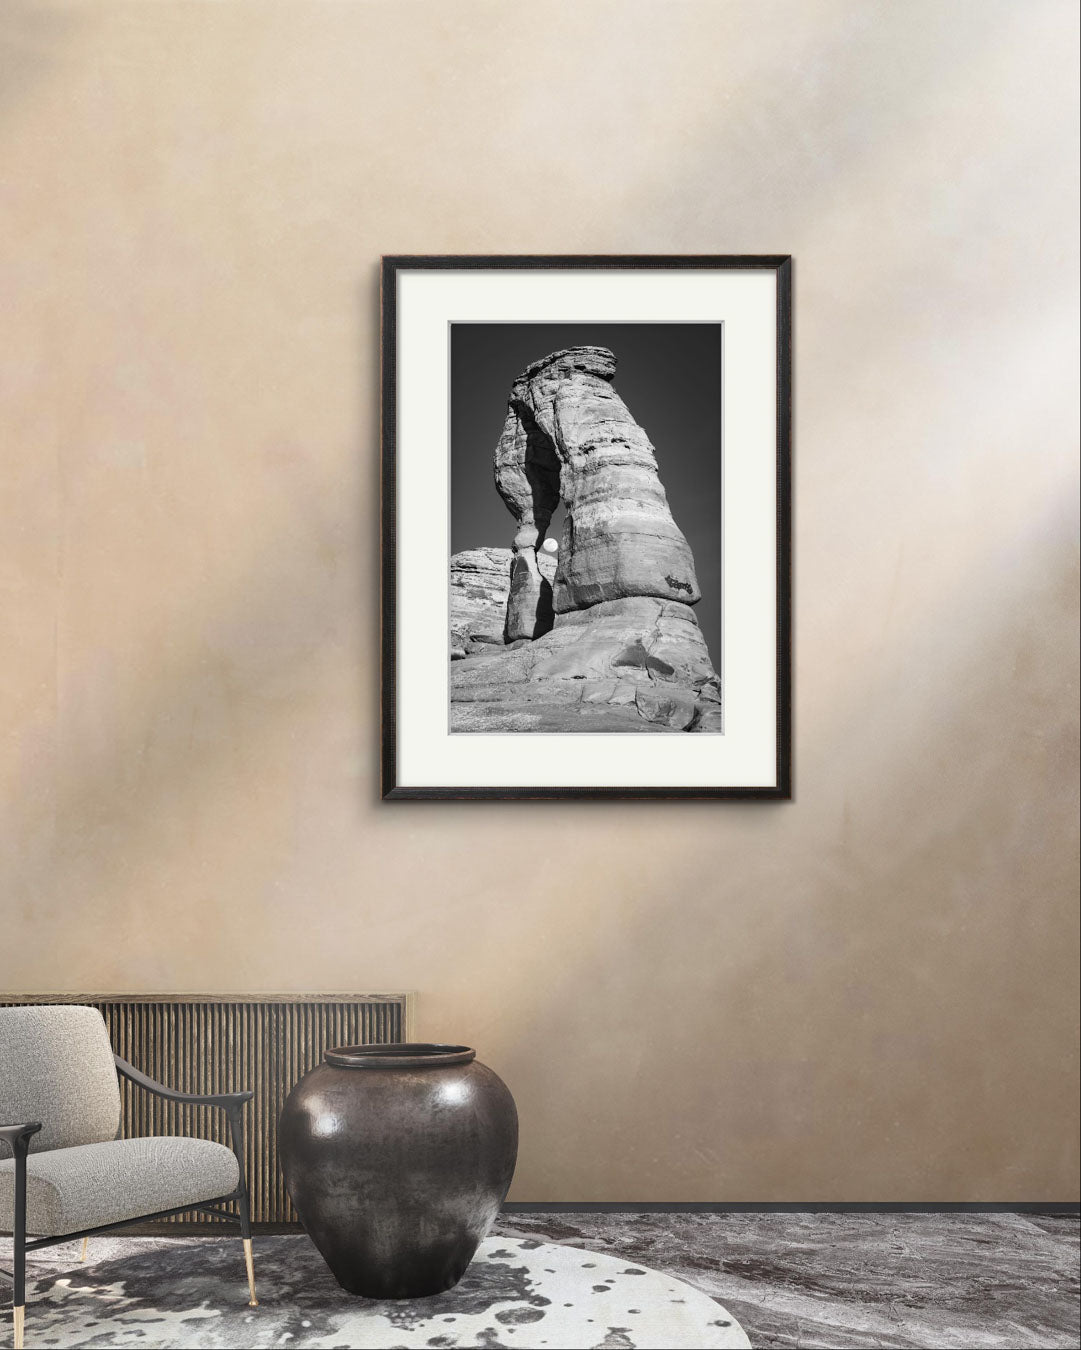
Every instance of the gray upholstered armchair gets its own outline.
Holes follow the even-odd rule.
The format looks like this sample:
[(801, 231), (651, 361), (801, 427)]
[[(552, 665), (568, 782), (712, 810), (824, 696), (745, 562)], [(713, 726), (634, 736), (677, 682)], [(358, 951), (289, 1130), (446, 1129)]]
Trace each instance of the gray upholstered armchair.
[[(175, 1092), (143, 1075), (113, 1052), (103, 1018), (94, 1007), (64, 1005), (0, 1008), (0, 1231), (14, 1234), (14, 1346), (22, 1346), (25, 1302), (25, 1258), (28, 1251), (120, 1227), (134, 1221), (197, 1209), (238, 1222), (242, 1235), (251, 1306), (256, 1306), (247, 1184), (244, 1171), (242, 1109), (251, 1092), (200, 1096)], [(121, 1107), (118, 1072), (146, 1090), (174, 1101), (214, 1105), (227, 1112), (232, 1148), (208, 1140), (184, 1137), (118, 1138)]]

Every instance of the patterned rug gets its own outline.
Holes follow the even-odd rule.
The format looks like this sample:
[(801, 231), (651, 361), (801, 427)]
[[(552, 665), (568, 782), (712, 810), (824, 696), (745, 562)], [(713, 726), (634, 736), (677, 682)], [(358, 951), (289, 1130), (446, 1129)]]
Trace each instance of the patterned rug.
[[(257, 1237), (255, 1255), (259, 1308), (248, 1308), (241, 1248), (238, 1239), (92, 1239), (89, 1262), (78, 1264), (78, 1247), (60, 1247), (34, 1256), (28, 1272), (26, 1343), (32, 1347), (252, 1347), (340, 1347), (345, 1350), (506, 1348), (510, 1350), (630, 1350), (667, 1347), (673, 1350), (727, 1350), (751, 1345), (739, 1325), (715, 1300), (676, 1279), (620, 1258), (530, 1239), (493, 1237), (486, 1240), (460, 1284), (444, 1294), (420, 1300), (378, 1302), (352, 1297), (340, 1289), (306, 1236)], [(10, 1320), (0, 1333), (0, 1344), (10, 1343)]]

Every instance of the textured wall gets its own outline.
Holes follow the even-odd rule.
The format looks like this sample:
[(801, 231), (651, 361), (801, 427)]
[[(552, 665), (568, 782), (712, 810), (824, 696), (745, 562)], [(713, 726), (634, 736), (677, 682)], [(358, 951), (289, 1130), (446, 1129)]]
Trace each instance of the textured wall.
[[(1076, 1194), (1076, 842), (1075, 7), (1074, 3), (548, 3), (175, 4), (7, 4), (0, 16), (2, 560), (2, 986), (10, 990), (420, 990), (420, 1034), (472, 1042), (515, 1090), (524, 1121), (517, 1199), (1066, 1199)], [(790, 251), (796, 256), (796, 803), (792, 804), (377, 804), (377, 255), (413, 251)]]

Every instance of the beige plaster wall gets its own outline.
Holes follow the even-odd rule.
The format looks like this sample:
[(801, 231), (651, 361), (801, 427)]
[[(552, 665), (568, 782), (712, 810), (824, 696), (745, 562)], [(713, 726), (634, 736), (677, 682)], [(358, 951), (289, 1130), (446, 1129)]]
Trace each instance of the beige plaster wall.
[[(474, 1043), (517, 1094), (524, 1127), (514, 1198), (537, 1200), (1061, 1200), (1076, 1197), (1077, 722), (1076, 212), (1076, 7), (1073, 2), (511, 3), (8, 3), (0, 11), (0, 422), (3, 446), (1, 987), (11, 990), (419, 990), (419, 1033)], [(792, 252), (796, 259), (796, 781), (795, 804), (379, 804), (377, 800), (377, 259), (380, 252)]]

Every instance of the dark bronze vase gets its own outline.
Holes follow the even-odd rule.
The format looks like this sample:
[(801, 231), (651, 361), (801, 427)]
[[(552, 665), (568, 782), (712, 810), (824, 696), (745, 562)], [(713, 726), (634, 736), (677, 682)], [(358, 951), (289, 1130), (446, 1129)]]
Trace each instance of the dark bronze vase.
[(461, 1045), (395, 1044), (338, 1048), (327, 1052), (325, 1061), (298, 1081), (285, 1103), (279, 1125), (280, 1155), (288, 1191), (304, 1225), (340, 1285), (350, 1293), (375, 1298), (416, 1298), (438, 1293), (456, 1285), (497, 1215), (512, 1179), (517, 1153), (517, 1113), (511, 1093), (496, 1074), (475, 1060), (475, 1051)]

